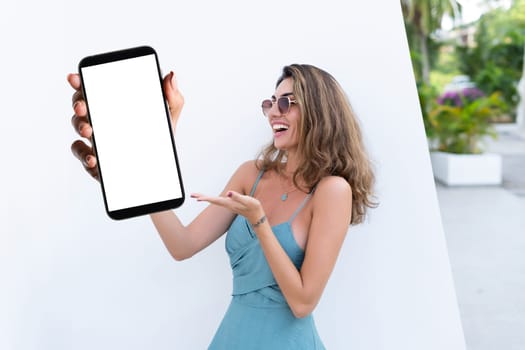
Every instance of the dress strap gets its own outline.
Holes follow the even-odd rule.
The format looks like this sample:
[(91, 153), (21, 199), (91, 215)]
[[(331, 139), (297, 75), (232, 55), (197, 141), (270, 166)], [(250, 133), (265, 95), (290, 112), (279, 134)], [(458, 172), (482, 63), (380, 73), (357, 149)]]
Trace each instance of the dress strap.
[(306, 204), (313, 194), (315, 190), (315, 186), (314, 188), (311, 192), (307, 194), (307, 195), (299, 206), (294, 212), (288, 221), (290, 223), (292, 223), (295, 218)]
[(263, 174), (264, 174), (264, 170), (261, 170), (258, 175), (254, 184), (250, 193), (250, 196), (254, 196), (253, 195), (260, 180)]

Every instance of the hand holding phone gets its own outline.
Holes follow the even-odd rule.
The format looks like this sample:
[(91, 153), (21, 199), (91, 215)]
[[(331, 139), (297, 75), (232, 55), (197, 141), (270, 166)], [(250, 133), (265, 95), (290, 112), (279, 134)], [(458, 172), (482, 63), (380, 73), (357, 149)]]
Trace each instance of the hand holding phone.
[[(171, 86), (173, 80), (173, 74), (168, 75), (162, 83), (157, 54), (151, 47), (140, 47), (83, 58), (79, 65), (79, 71), (90, 123), (93, 129), (92, 141), (106, 209), (110, 218), (121, 219), (178, 207), (184, 202), (184, 193), (176, 151), (162, 84), (171, 102), (173, 115), (175, 123), (183, 104), (183, 100), (175, 85)], [(85, 153), (88, 146), (73, 144), (75, 154)], [(74, 122), (78, 127), (83, 125), (79, 116)]]

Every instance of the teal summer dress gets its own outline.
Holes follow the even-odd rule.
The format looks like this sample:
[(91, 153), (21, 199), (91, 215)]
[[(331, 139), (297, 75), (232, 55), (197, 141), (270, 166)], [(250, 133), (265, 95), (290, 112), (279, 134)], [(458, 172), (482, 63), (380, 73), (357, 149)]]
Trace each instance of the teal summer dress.
[[(208, 350), (296, 350), (325, 349), (318, 335), (312, 314), (302, 318), (296, 318), (292, 313), (270, 269), (258, 240), (251, 226), (244, 217), (238, 215), (231, 224), (225, 240), (226, 250), (229, 256), (233, 274), (233, 285), (232, 300), (222, 321), (210, 345)], [(308, 194), (305, 199), (292, 215), (288, 221), (272, 227), (274, 234), (299, 271), (304, 259), (304, 252), (297, 244), (292, 234), (291, 223), (312, 195)], [(252, 197), (263, 173), (260, 172), (250, 194)]]

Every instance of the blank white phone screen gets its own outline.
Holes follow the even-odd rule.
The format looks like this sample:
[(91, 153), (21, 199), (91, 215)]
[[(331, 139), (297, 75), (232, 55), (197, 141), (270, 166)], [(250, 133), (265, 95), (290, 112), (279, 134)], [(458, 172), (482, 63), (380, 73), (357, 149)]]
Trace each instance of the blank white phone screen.
[(91, 66), (82, 68), (83, 81), (93, 129), (99, 164), (101, 171), (108, 210), (113, 211), (182, 197), (182, 191), (179, 180), (177, 167), (160, 83), (155, 54)]

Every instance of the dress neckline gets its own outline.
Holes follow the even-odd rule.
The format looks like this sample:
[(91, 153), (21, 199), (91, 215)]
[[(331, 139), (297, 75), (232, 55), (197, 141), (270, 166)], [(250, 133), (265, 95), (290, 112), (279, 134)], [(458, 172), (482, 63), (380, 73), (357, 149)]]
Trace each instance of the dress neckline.
[[(291, 229), (291, 224), (296, 217), (309, 200), (315, 190), (315, 188), (310, 192), (309, 192), (300, 204), (295, 210), (287, 221), (281, 223), (276, 226), (286, 223), (288, 223), (289, 224)], [(263, 175), (265, 171), (264, 170), (260, 170), (258, 175), (252, 187), (250, 194), (253, 197), (254, 194), (258, 184)]]

